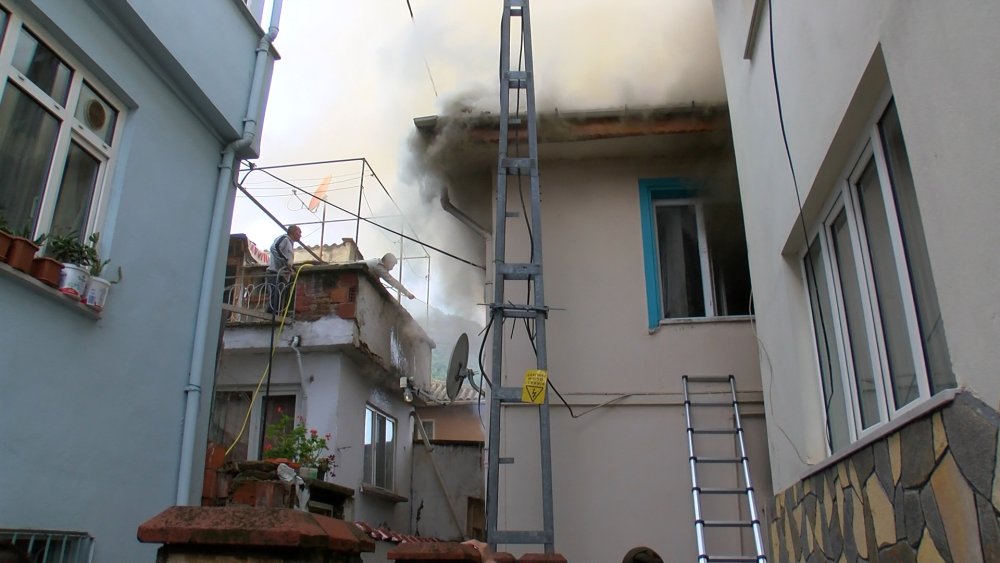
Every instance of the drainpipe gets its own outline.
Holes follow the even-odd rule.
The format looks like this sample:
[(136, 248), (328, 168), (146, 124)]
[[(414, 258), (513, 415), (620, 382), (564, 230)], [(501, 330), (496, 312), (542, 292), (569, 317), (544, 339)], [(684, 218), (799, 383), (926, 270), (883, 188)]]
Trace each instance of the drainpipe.
[(451, 203), (449, 196), (448, 188), (445, 188), (440, 197), (441, 206), (447, 212), (451, 214), (461, 222), (479, 235), (484, 241), (489, 239), (490, 234), (488, 230), (482, 226), (466, 213)]
[(216, 296), (215, 275), (219, 260), (226, 203), (232, 181), (237, 154), (249, 147), (256, 137), (267, 64), (271, 61), (271, 46), (277, 35), (283, 0), (274, 0), (268, 32), (262, 37), (256, 50), (254, 68), (242, 136), (228, 144), (222, 152), (218, 180), (201, 287), (188, 382), (185, 388), (185, 410), (182, 422), (182, 438), (176, 495), (176, 505), (188, 505), (193, 471), (193, 463), (202, 383), (206, 376), (204, 366), (206, 356), (209, 321)]

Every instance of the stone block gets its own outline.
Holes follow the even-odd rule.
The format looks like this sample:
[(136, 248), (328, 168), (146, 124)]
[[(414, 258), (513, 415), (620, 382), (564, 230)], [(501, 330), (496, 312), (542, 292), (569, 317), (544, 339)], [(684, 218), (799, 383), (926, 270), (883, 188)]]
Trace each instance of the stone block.
[(880, 482), (883, 489), (888, 493), (895, 490), (895, 482), (891, 465), (888, 440), (881, 440), (872, 445), (875, 474)]
[(954, 560), (966, 563), (979, 563), (983, 561), (978, 530), (978, 519), (975, 498), (951, 454), (947, 453), (930, 479), (948, 541), (948, 545)]
[(879, 551), (879, 561), (883, 563), (916, 563), (917, 559), (917, 553), (907, 542), (903, 541)]
[(925, 417), (911, 423), (900, 430), (901, 448), (902, 459), (906, 460), (901, 469), (901, 482), (905, 488), (915, 488), (923, 486), (927, 481), (934, 466), (931, 423), (929, 419)]
[(1000, 561), (1000, 524), (998, 521), (997, 514), (989, 500), (977, 495), (976, 498), (976, 504), (979, 524), (980, 538), (984, 560), (988, 562), (993, 562)]
[(918, 490), (905, 490), (903, 494), (903, 501), (904, 523), (906, 538), (910, 545), (916, 547), (919, 543), (924, 533), (925, 524), (924, 515), (921, 506), (921, 496)]
[(989, 498), (992, 494), (997, 438), (998, 414), (993, 409), (968, 394), (962, 393), (943, 413), (943, 425), (947, 434), (948, 446), (960, 471), (979, 494)]
[[(952, 560), (944, 525), (938, 507), (934, 492), (931, 486), (929, 485), (922, 489), (920, 496), (920, 504), (925, 524), (926, 533), (932, 538), (935, 546), (935, 550), (950, 561)], [(922, 545), (924, 540), (920, 540)]]
[(868, 480), (865, 491), (868, 501), (868, 509), (872, 518), (875, 543), (878, 548), (894, 545), (896, 541), (896, 532), (895, 511), (893, 506), (882, 487), (881, 481), (873, 477)]
[(871, 445), (860, 449), (852, 455), (850, 459), (856, 472), (858, 483), (858, 489), (860, 489), (860, 484), (865, 483), (874, 469), (874, 457)]
[(887, 439), (891, 468), (894, 484), (898, 484), (901, 476), (901, 441), (899, 433), (894, 433)]
[[(946, 563), (946, 559), (942, 555), (928, 530), (925, 530), (925, 533), (923, 534), (917, 554), (917, 563)], [(947, 561), (951, 561), (949, 558)]]

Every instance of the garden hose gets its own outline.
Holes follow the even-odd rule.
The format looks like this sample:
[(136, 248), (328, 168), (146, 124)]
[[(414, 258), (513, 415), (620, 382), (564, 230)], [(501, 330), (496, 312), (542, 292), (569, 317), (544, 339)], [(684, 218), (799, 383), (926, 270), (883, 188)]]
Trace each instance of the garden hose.
[[(228, 456), (238, 443), (246, 429), (256, 399), (263, 384), (276, 351), (277, 344), (273, 344), (270, 350), (268, 362), (251, 397), (249, 405), (241, 427), (233, 442), (225, 451), (225, 456)], [(280, 341), (280, 337), (283, 330), (290, 306), (299, 275), (304, 268), (313, 266), (311, 264), (303, 264), (297, 268), (296, 272), (289, 290), (289, 298), (285, 305), (281, 318), (276, 337), (275, 342)]]

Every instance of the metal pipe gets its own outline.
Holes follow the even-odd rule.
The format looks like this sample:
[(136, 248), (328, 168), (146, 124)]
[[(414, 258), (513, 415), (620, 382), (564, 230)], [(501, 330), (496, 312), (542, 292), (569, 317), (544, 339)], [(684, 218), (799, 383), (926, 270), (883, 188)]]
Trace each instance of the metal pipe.
[(461, 524), (452, 498), (433, 455), (433, 448), (423, 426), (423, 422), (419, 415), (416, 411), (411, 411), (417, 422), (417, 427), (420, 433), (437, 480), (445, 496), (449, 508), (449, 512), (455, 525), (463, 539), (468, 539)]
[(268, 32), (261, 38), (255, 53), (255, 61), (242, 136), (228, 144), (222, 152), (212, 218), (207, 246), (194, 333), (192, 354), (188, 381), (185, 387), (185, 408), (182, 424), (181, 447), (175, 501), (177, 505), (188, 505), (190, 501), (194, 458), (202, 383), (205, 378), (205, 365), (207, 357), (209, 322), (211, 316), (218, 309), (216, 302), (219, 297), (215, 282), (223, 265), (220, 256), (222, 252), (225, 217), (236, 160), (236, 154), (251, 145), (256, 136), (267, 64), (271, 58), (271, 46), (278, 33), (283, 0), (274, 0)]

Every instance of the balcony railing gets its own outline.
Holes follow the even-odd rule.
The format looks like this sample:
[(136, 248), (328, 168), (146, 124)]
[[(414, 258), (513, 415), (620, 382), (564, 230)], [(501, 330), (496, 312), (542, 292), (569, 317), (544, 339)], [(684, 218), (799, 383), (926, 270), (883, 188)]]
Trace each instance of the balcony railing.
[[(265, 323), (281, 317), (291, 296), (293, 303), (288, 308), (287, 320), (294, 319), (294, 296), (291, 293), (291, 283), (278, 280), (277, 285), (269, 284), (266, 275), (256, 275), (252, 276), (227, 277), (224, 291), (223, 306), (225, 320), (227, 324)], [(272, 299), (272, 291), (277, 293), (272, 301), (276, 305), (277, 313), (273, 315), (271, 311)]]
[(20, 530), (0, 529), (0, 559), (7, 561), (4, 556), (11, 553), (17, 553), (23, 557), (26, 553), (31, 562), (42, 563), (88, 563), (92, 560), (94, 540), (90, 535), (82, 532), (74, 532), (35, 530)]

